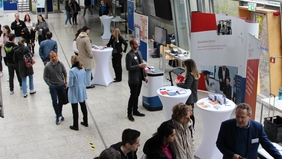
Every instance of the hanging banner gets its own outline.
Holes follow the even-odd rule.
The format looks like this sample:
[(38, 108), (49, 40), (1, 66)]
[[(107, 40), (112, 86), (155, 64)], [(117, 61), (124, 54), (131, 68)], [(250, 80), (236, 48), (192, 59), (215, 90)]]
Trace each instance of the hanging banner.
[(148, 59), (148, 18), (147, 16), (136, 13), (134, 13), (134, 36), (139, 42), (139, 49), (142, 53), (142, 54), (144, 61), (147, 61)]
[(128, 17), (128, 29), (132, 31), (134, 31), (135, 27), (134, 29), (134, 9), (135, 11), (134, 6), (134, 1), (128, 0), (127, 5), (128, 12), (127, 10), (128, 14), (127, 13)]
[(45, 6), (45, 0), (37, 0), (36, 7), (39, 8), (44, 8)]

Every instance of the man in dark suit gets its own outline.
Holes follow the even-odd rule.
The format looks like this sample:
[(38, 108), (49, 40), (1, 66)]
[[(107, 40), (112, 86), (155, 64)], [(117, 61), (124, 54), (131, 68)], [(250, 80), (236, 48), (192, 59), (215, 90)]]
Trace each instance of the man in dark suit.
[(226, 66), (221, 66), (220, 68), (219, 66), (218, 79), (219, 77), (220, 90), (223, 91), (225, 86), (226, 86), (226, 78), (229, 77), (230, 77), (229, 70)]
[(142, 84), (142, 80), (145, 80), (146, 84), (148, 82), (148, 78), (145, 69), (147, 66), (143, 61), (142, 55), (140, 51), (138, 49), (139, 45), (137, 39), (132, 39), (130, 42), (131, 50), (127, 53), (126, 58), (126, 68), (128, 71), (128, 82), (130, 89), (130, 97), (128, 102), (127, 115), (127, 116), (130, 121), (134, 121), (132, 114), (136, 116), (145, 116), (145, 114), (140, 113), (138, 110), (138, 100), (140, 93)]
[(250, 119), (252, 111), (249, 105), (244, 103), (242, 103), (237, 106), (236, 111), (236, 119), (230, 119), (226, 121), (222, 122), (216, 143), (217, 146), (223, 155), (223, 159), (246, 159), (244, 158), (253, 159), (257, 159), (258, 155), (258, 147), (260, 143), (264, 149), (275, 159), (282, 159), (282, 156), (269, 140), (264, 130), (263, 126), (259, 123)]

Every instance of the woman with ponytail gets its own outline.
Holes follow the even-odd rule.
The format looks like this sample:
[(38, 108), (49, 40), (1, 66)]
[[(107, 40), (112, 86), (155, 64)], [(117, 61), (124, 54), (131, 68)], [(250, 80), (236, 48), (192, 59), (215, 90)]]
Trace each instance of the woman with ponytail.
[(73, 125), (69, 127), (71, 128), (69, 129), (75, 130), (79, 130), (78, 121), (79, 116), (78, 115), (78, 103), (80, 103), (81, 109), (83, 116), (83, 120), (80, 124), (86, 126), (84, 127), (88, 127), (88, 125), (87, 110), (85, 100), (87, 99), (86, 88), (86, 76), (85, 69), (82, 67), (83, 65), (80, 61), (78, 56), (74, 55), (71, 57), (71, 61), (72, 67), (69, 72), (69, 80), (68, 87), (69, 85), (68, 95), (68, 99), (72, 106), (73, 118)]

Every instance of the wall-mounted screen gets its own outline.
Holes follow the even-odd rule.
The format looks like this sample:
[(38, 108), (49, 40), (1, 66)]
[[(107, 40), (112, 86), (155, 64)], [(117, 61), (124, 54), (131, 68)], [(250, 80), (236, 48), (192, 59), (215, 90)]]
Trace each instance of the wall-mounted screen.
[(167, 38), (167, 30), (158, 26), (155, 26), (154, 34), (154, 38), (155, 42), (156, 42), (164, 46), (166, 46), (167, 42), (166, 40)]
[(172, 13), (170, 0), (154, 0), (155, 13), (157, 17), (158, 17), (168, 20), (172, 20)]

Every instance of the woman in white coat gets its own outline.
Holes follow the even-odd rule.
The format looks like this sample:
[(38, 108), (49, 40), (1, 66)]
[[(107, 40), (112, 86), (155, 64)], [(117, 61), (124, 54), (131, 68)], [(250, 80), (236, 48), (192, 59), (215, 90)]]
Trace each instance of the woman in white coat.
[(81, 122), (81, 125), (83, 125), (88, 128), (87, 108), (86, 107), (85, 100), (87, 99), (86, 88), (86, 74), (85, 69), (81, 66), (83, 65), (80, 61), (78, 56), (74, 55), (71, 57), (71, 61), (72, 67), (69, 72), (69, 82), (68, 87), (69, 85), (68, 95), (68, 99), (72, 106), (73, 118), (73, 125), (69, 127), (71, 128), (69, 129), (75, 130), (79, 130), (78, 121), (78, 103), (80, 103), (81, 109), (83, 116), (83, 122)]

